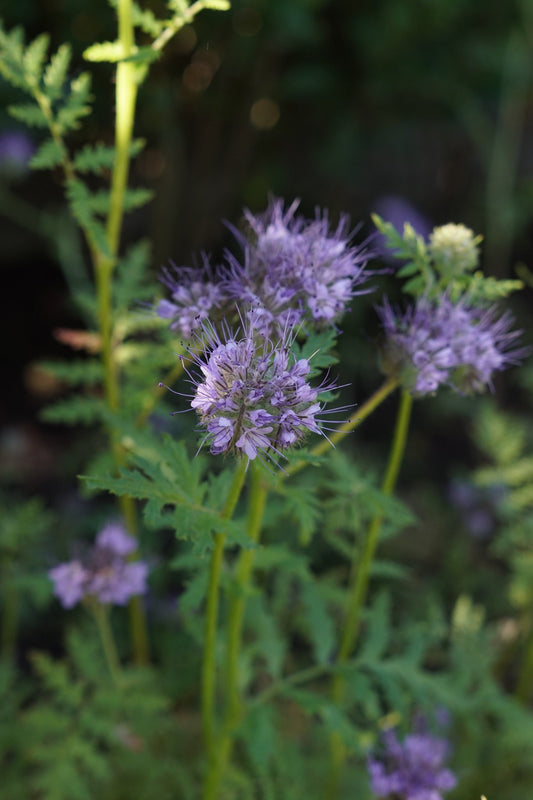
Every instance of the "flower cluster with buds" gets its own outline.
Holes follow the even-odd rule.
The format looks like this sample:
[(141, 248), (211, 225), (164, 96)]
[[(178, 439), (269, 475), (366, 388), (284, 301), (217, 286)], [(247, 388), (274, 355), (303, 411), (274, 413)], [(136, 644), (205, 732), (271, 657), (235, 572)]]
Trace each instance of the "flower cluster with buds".
[(431, 735), (426, 732), (418, 732), (409, 735), (400, 743), (395, 732), (391, 729), (383, 734), (384, 752), (379, 756), (371, 756), (368, 760), (368, 769), (373, 793), (382, 800), (442, 800), (443, 794), (454, 788), (457, 782), (455, 775), (445, 765), (450, 753), (450, 748), (447, 740)]
[(85, 560), (77, 559), (57, 565), (47, 573), (54, 584), (54, 594), (65, 608), (72, 608), (85, 597), (93, 597), (101, 603), (123, 605), (133, 596), (145, 593), (148, 567), (144, 561), (128, 561), (127, 557), (136, 550), (136, 542), (120, 524), (109, 524), (101, 530), (92, 549)]
[(499, 316), (494, 306), (483, 309), (468, 306), (464, 300), (454, 304), (446, 294), (437, 301), (421, 298), (404, 312), (395, 311), (387, 301), (377, 309), (385, 332), (386, 340), (383, 353), (383, 365), (386, 373), (398, 377), (405, 388), (415, 395), (421, 396), (434, 393), (440, 385), (447, 384), (461, 393), (468, 394), (481, 392), (492, 385), (493, 374), (518, 361), (524, 351), (512, 347), (520, 332), (511, 330), (513, 319), (509, 312)]

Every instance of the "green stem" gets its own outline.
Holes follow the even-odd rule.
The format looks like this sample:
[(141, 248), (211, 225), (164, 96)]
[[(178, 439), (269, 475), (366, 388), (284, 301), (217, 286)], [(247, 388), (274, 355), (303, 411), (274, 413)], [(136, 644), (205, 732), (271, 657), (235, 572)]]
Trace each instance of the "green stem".
[[(367, 534), (362, 554), (355, 553), (352, 565), (347, 607), (339, 651), (338, 662), (342, 664), (348, 659), (356, 644), (360, 626), (361, 612), (364, 606), (367, 594), (371, 568), (378, 542), (383, 520), (382, 514), (377, 514), (371, 521)], [(405, 450), (413, 397), (406, 391), (402, 391), (392, 445), (382, 487), (383, 494), (390, 496), (394, 490)], [(331, 753), (331, 763), (327, 796), (331, 800), (338, 797), (341, 771), (346, 758), (344, 745), (338, 734), (333, 734), (330, 741)], [(335, 704), (341, 704), (344, 695), (345, 683), (341, 675), (335, 675), (332, 685), (332, 698)]]
[(109, 614), (109, 606), (95, 601), (90, 603), (90, 608), (96, 621), (99, 631), (105, 656), (110, 670), (111, 675), (115, 683), (120, 683), (121, 675), (121, 667), (110, 623)]
[[(239, 690), (239, 657), (242, 638), (243, 623), (249, 583), (252, 572), (255, 555), (255, 549), (243, 549), (240, 553), (235, 573), (234, 593), (230, 601), (228, 616), (227, 649), (226, 677), (227, 685), (227, 719), (234, 721), (239, 720), (241, 708), (241, 700)], [(267, 488), (263, 480), (260, 469), (257, 465), (253, 464), (251, 469), (250, 488), (247, 524), (247, 534), (250, 540), (256, 545), (259, 541), (267, 494)]]
[(6, 556), (5, 561), (2, 566), (1, 576), (2, 578), (2, 614), (1, 637), (1, 647), (0, 651), (2, 659), (8, 662), (13, 662), (15, 655), (18, 630), (20, 601), (19, 592), (14, 583), (12, 575), (11, 562)]
[[(239, 686), (239, 658), (242, 640), (242, 633), (247, 592), (252, 572), (255, 553), (253, 549), (241, 550), (235, 571), (234, 592), (231, 598), (228, 614), (226, 665), (226, 706), (222, 732), (218, 739), (209, 762), (209, 766), (204, 787), (203, 800), (212, 800), (216, 798), (221, 779), (230, 756), (233, 745), (233, 734), (242, 717), (243, 709)], [(256, 464), (251, 464), (250, 491), (248, 505), (247, 534), (253, 543), (258, 543), (267, 495), (267, 489), (263, 481), (260, 469)]]
[[(214, 726), (216, 667), (216, 638), (218, 618), (219, 592), (224, 548), (226, 539), (226, 534), (218, 532), (214, 534), (214, 545), (211, 558), (207, 597), (205, 638), (202, 679), (202, 715), (204, 738), (208, 755), (212, 757), (215, 735)], [(224, 506), (220, 514), (221, 519), (230, 519), (233, 514), (243, 486), (249, 459), (242, 458), (237, 464), (231, 487)]]
[[(310, 452), (312, 456), (321, 456), (330, 449), (331, 445), (334, 445), (341, 441), (348, 433), (356, 429), (399, 385), (398, 379), (394, 377), (389, 377), (382, 385), (350, 418), (349, 420), (340, 426), (332, 435), (318, 443)], [(279, 475), (281, 480), (301, 470), (309, 462), (303, 461), (296, 461), (287, 467), (284, 472)]]
[(528, 638), (525, 655), (515, 691), (515, 697), (525, 705), (529, 704), (533, 688), (533, 632), (531, 632)]

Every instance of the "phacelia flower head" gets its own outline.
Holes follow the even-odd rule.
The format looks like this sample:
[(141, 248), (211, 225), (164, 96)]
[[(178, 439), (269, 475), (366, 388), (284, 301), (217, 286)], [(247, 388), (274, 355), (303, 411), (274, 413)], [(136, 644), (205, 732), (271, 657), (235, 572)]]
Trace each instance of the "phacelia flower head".
[(144, 561), (127, 561), (126, 557), (136, 550), (136, 540), (119, 524), (109, 524), (101, 530), (97, 537), (95, 544), (84, 560), (75, 560), (57, 565), (48, 574), (54, 585), (54, 593), (65, 608), (71, 608), (85, 597), (95, 597), (99, 602), (125, 605), (132, 596), (145, 593), (148, 567)]
[(213, 454), (233, 453), (247, 456), (251, 461), (263, 453), (270, 458), (301, 442), (309, 432), (322, 433), (318, 415), (324, 410), (318, 396), (320, 391), (331, 389), (332, 385), (313, 388), (308, 382), (310, 367), (308, 359), (296, 359), (290, 354), (291, 338), (286, 332), (281, 341), (273, 341), (257, 335), (257, 330), (248, 317), (242, 324), (242, 330), (234, 335), (228, 328), (222, 336), (211, 327), (205, 329), (206, 350), (201, 356), (191, 350), (190, 359), (198, 366), (197, 375), (190, 374), (194, 388), (191, 403), (207, 432), (204, 440)]
[(185, 340), (190, 340), (194, 334), (208, 318), (214, 319), (229, 299), (217, 269), (212, 268), (207, 257), (204, 254), (202, 264), (199, 268), (171, 266), (173, 267), (164, 271), (161, 278), (162, 283), (170, 290), (170, 299), (161, 299), (154, 308), (159, 317), (170, 320), (170, 329), (177, 331)]
[(383, 352), (383, 365), (386, 373), (397, 376), (405, 389), (418, 396), (435, 393), (440, 385), (447, 382), (451, 370), (456, 364), (455, 358), (448, 336), (436, 316), (434, 306), (424, 299), (411, 306), (403, 313), (394, 310), (386, 299), (383, 305), (377, 309), (385, 332), (386, 340)]
[(411, 733), (400, 743), (395, 732), (391, 729), (383, 734), (383, 750), (381, 754), (372, 756), (367, 760), (372, 792), (381, 800), (442, 800), (444, 793), (454, 788), (457, 782), (455, 775), (445, 765), (450, 753), (450, 746), (446, 740), (424, 732)]
[(459, 276), (475, 269), (479, 260), (479, 250), (478, 246), (481, 240), (481, 236), (474, 236), (473, 231), (462, 224), (447, 223), (448, 224), (434, 228), (430, 236), (429, 251), (433, 258), (437, 271), (450, 278)]
[(346, 310), (351, 297), (369, 290), (361, 288), (369, 276), (365, 269), (369, 254), (365, 245), (358, 248), (349, 245), (348, 217), (342, 216), (336, 229), (331, 231), (327, 212), (318, 211), (314, 220), (307, 220), (296, 214), (299, 202), (295, 201), (285, 210), (283, 200), (275, 199), (270, 204), (266, 212), (257, 216), (245, 210), (245, 217), (251, 233), (250, 240), (238, 235), (244, 247), (244, 264), (229, 256), (233, 277), (228, 283), (228, 290), (239, 303), (248, 302), (262, 305), (271, 316), (271, 322), (279, 330), (289, 323), (301, 322), (316, 326), (335, 324)]
[(403, 313), (394, 310), (387, 301), (378, 310), (386, 336), (383, 359), (385, 372), (398, 377), (405, 388), (415, 395), (433, 394), (441, 384), (446, 384), (463, 394), (478, 393), (492, 386), (493, 374), (517, 362), (526, 351), (512, 347), (520, 332), (511, 330), (513, 319), (509, 313), (499, 316), (494, 306), (484, 309), (470, 307), (463, 301), (454, 304), (446, 294), (436, 300), (420, 299)]

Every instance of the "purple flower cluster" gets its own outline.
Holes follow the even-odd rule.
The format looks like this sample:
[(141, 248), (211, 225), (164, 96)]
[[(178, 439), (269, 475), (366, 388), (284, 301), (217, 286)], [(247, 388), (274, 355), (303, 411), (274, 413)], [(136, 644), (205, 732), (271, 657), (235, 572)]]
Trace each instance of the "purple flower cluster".
[(443, 794), (454, 788), (457, 782), (454, 773), (444, 766), (451, 750), (447, 741), (425, 732), (419, 732), (408, 735), (401, 744), (394, 731), (389, 729), (383, 734), (384, 752), (379, 757), (371, 756), (368, 760), (368, 769), (373, 793), (382, 800), (389, 798), (396, 800), (442, 800)]
[(383, 362), (386, 373), (398, 376), (406, 389), (419, 396), (434, 393), (441, 384), (448, 384), (461, 393), (470, 394), (483, 391), (492, 385), (492, 378), (495, 373), (518, 361), (524, 351), (511, 348), (520, 332), (511, 330), (513, 319), (509, 312), (498, 318), (495, 306), (484, 309), (470, 307), (463, 301), (454, 304), (445, 294), (438, 302), (422, 298), (403, 313), (394, 310), (386, 300), (378, 310), (386, 336)]
[(261, 306), (265, 308), (264, 322), (270, 324), (265, 331), (268, 335), (275, 326), (282, 329), (287, 324), (307, 323), (313, 326), (334, 325), (346, 310), (351, 297), (369, 290), (358, 288), (366, 281), (368, 274), (365, 269), (369, 255), (365, 245), (359, 248), (349, 247), (348, 217), (342, 216), (336, 229), (331, 232), (327, 212), (317, 210), (315, 220), (308, 220), (296, 214), (299, 203), (295, 201), (286, 210), (282, 200), (273, 199), (264, 214), (255, 216), (246, 209), (245, 216), (252, 234), (252, 242), (241, 238), (245, 251), (244, 264), (232, 261), (233, 280), (229, 283), (229, 290), (238, 301), (245, 300), (255, 306)]
[(365, 246), (358, 248), (349, 246), (348, 219), (343, 216), (335, 230), (331, 231), (327, 213), (318, 211), (314, 220), (307, 220), (297, 214), (298, 200), (285, 209), (282, 200), (274, 199), (265, 213), (256, 216), (245, 210), (245, 216), (249, 229), (249, 236), (236, 233), (243, 250), (242, 262), (228, 252), (226, 270), (211, 270), (205, 258), (203, 267), (198, 270), (184, 268), (164, 273), (162, 281), (171, 290), (171, 300), (161, 300), (155, 308), (159, 316), (172, 320), (171, 327), (188, 340), (206, 318), (215, 319), (230, 300), (237, 305), (245, 316), (254, 308), (254, 325), (265, 336), (277, 336), (289, 326), (301, 324), (319, 327), (336, 323), (345, 311), (351, 298), (369, 290), (360, 288), (369, 276), (365, 269), (369, 255)]
[(71, 608), (86, 596), (95, 597), (99, 602), (123, 605), (133, 596), (145, 593), (148, 568), (147, 563), (140, 561), (127, 562), (127, 558), (136, 548), (136, 542), (120, 524), (109, 524), (101, 530), (87, 559), (83, 561), (77, 559), (58, 565), (47, 573), (54, 584), (54, 593), (65, 608)]
[(170, 291), (171, 300), (163, 299), (155, 306), (156, 313), (162, 318), (171, 320), (170, 328), (189, 341), (205, 320), (215, 318), (227, 302), (229, 298), (220, 276), (220, 271), (212, 268), (206, 255), (204, 255), (201, 267), (195, 268), (172, 266), (172, 270), (164, 270), (161, 280)]
[(245, 455), (253, 461), (261, 452), (270, 457), (272, 452), (278, 454), (297, 444), (310, 432), (322, 433), (317, 416), (323, 410), (318, 398), (319, 392), (334, 388), (330, 385), (312, 388), (307, 381), (310, 371), (309, 360), (292, 358), (290, 354), (291, 339), (287, 336), (275, 345), (271, 340), (258, 337), (254, 326), (248, 322), (243, 324), (241, 335), (236, 337), (227, 330), (223, 338), (212, 328), (206, 329), (207, 349), (201, 356), (191, 351), (191, 358), (199, 369), (199, 374), (191, 377), (195, 390), (191, 403), (207, 430), (204, 442), (208, 443), (213, 454), (232, 452)]

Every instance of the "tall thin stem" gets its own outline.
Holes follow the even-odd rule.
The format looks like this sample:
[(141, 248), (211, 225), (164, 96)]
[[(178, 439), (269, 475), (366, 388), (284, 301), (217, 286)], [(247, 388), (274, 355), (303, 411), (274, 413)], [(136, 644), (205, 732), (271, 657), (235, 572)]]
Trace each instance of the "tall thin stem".
[[(383, 515), (378, 513), (372, 520), (368, 529), (363, 552), (354, 554), (344, 624), (337, 662), (342, 663), (348, 659), (354, 648), (357, 641), (360, 625), (361, 612), (365, 604), (372, 564), (379, 539), (383, 519)], [(395, 487), (405, 450), (412, 406), (412, 396), (404, 390), (401, 397), (391, 449), (382, 486), (383, 495), (391, 495)], [(345, 760), (345, 750), (342, 740), (338, 734), (333, 734), (330, 741), (331, 763), (327, 795), (329, 800), (334, 800), (338, 797), (341, 771)], [(341, 675), (335, 675), (332, 684), (332, 699), (337, 705), (343, 701), (345, 682)]]
[[(203, 800), (212, 800), (216, 798), (219, 786), (233, 747), (234, 731), (242, 716), (242, 700), (239, 688), (239, 659), (242, 640), (242, 633), (247, 591), (252, 573), (255, 550), (241, 550), (235, 571), (234, 592), (230, 600), (228, 617), (226, 661), (226, 705), (222, 730), (210, 759), (204, 787)], [(260, 470), (256, 464), (252, 464), (248, 504), (247, 535), (255, 544), (259, 541), (261, 526), (267, 495), (267, 488), (263, 480)]]
[[(208, 755), (212, 757), (215, 735), (215, 718), (216, 662), (216, 639), (218, 616), (220, 581), (223, 561), (223, 553), (227, 535), (218, 531), (214, 535), (214, 545), (211, 557), (206, 608), (205, 638), (202, 679), (202, 715), (204, 738)], [(248, 462), (247, 458), (242, 458), (237, 464), (232, 484), (225, 503), (220, 515), (222, 519), (230, 519), (235, 509), (244, 483)]]
[(109, 617), (109, 606), (95, 601), (91, 603), (90, 608), (97, 624), (101, 639), (103, 649), (111, 675), (115, 683), (119, 683), (122, 671), (119, 658), (114, 639)]

